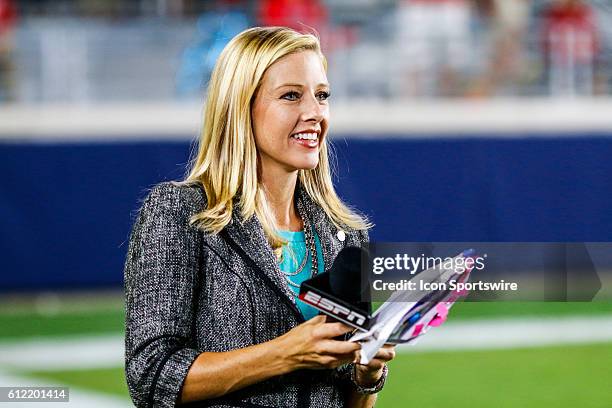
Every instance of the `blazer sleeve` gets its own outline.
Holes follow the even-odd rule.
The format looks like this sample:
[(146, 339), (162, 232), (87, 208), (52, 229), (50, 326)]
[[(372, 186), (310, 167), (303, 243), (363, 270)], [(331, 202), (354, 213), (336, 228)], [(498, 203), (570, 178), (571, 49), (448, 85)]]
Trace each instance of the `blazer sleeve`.
[(195, 348), (192, 329), (194, 318), (194, 299), (197, 285), (200, 255), (199, 232), (188, 224), (189, 217), (196, 209), (192, 189), (165, 183), (153, 188), (145, 200), (133, 227), (124, 270), (125, 278), (126, 309), (125, 366), (128, 388), (133, 401), (137, 407), (174, 407), (176, 403), (188, 370), (199, 353)]

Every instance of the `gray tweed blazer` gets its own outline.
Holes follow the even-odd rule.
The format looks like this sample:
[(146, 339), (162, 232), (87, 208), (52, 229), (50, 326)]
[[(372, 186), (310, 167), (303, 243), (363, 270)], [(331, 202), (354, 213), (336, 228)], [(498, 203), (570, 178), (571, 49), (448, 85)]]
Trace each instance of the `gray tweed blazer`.
[[(230, 224), (219, 234), (206, 234), (189, 225), (188, 218), (206, 206), (205, 195), (201, 187), (162, 183), (152, 189), (144, 202), (133, 227), (125, 265), (126, 312), (125, 367), (129, 392), (137, 407), (171, 407), (175, 405), (188, 369), (198, 355), (205, 351), (222, 352), (268, 341), (283, 334), (304, 321), (256, 216), (243, 223), (236, 212)], [(300, 370), (264, 381), (219, 398), (187, 404), (196, 407), (343, 407), (350, 381), (337, 370)], [(367, 232), (345, 229), (345, 240), (319, 207), (299, 187), (296, 194), (316, 229), (322, 245), (325, 270), (329, 269), (338, 252), (346, 245), (359, 245), (367, 240)]]

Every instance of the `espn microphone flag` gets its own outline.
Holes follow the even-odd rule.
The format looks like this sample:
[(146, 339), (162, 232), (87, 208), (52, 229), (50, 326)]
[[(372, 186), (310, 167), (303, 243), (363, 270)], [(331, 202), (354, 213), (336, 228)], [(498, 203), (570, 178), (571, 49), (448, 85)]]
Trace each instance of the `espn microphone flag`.
[(300, 287), (299, 298), (304, 302), (332, 317), (354, 327), (366, 330), (370, 327), (369, 323), (371, 312), (370, 302), (362, 299), (368, 299), (361, 284), (361, 257), (367, 257), (367, 252), (361, 248), (355, 247), (348, 247), (340, 251), (329, 271), (316, 276), (303, 282)]
[[(301, 287), (299, 298), (326, 314), (359, 330), (351, 337), (350, 341), (358, 341), (362, 344), (360, 364), (367, 364), (374, 356), (380, 347), (385, 344), (413, 343), (431, 328), (441, 325), (446, 319), (449, 310), (459, 298), (465, 296), (468, 292), (453, 289), (419, 290), (397, 290), (371, 315), (369, 306), (356, 305), (352, 295), (351, 302), (335, 294), (330, 284), (330, 275), (339, 272), (347, 276), (336, 277), (335, 281), (356, 282), (352, 288), (362, 288), (358, 278), (360, 274), (355, 274), (355, 268), (344, 266), (357, 264), (355, 259), (347, 260), (347, 254), (367, 258), (367, 254), (363, 254), (364, 250), (360, 248), (345, 248), (338, 256), (330, 271), (319, 275), (304, 282)], [(429, 284), (434, 283), (467, 282), (473, 266), (474, 250), (468, 249), (453, 258), (454, 262), (442, 262), (414, 276), (410, 281), (418, 281)], [(456, 265), (466, 265), (460, 269)], [(454, 285), (441, 285), (448, 288)], [(432, 285), (417, 285), (419, 287)], [(348, 249), (347, 253), (342, 253)]]

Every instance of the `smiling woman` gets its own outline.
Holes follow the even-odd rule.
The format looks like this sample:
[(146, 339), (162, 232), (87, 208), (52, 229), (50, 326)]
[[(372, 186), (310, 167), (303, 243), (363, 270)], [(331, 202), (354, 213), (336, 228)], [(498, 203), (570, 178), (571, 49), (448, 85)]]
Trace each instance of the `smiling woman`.
[(125, 269), (126, 301), (126, 376), (130, 393), (137, 406), (173, 406), (178, 403), (188, 403), (192, 406), (245, 407), (371, 407), (386, 378), (386, 362), (394, 357), (393, 347), (383, 347), (368, 365), (353, 364), (361, 345), (336, 339), (352, 330), (340, 322), (329, 322), (294, 296), (302, 280), (329, 269), (342, 247), (366, 243), (369, 223), (340, 200), (333, 187), (328, 160), (327, 135), (329, 116), (326, 64), (316, 37), (281, 27), (251, 28), (236, 36), (222, 52), (211, 77), (198, 153), (184, 182), (156, 185), (145, 200), (133, 229)]
[(326, 76), (321, 57), (313, 51), (304, 51), (283, 57), (270, 67), (265, 75), (254, 102), (253, 107), (254, 137), (260, 153), (262, 169), (267, 170), (277, 164), (289, 172), (301, 169), (312, 169), (317, 166), (319, 155), (318, 146), (323, 143), (327, 132), (329, 113), (328, 99), (330, 94)]

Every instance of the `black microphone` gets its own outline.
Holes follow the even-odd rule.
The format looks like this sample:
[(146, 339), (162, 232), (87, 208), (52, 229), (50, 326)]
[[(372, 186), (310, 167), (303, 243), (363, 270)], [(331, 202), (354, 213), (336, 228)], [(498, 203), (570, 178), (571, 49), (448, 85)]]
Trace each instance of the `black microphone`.
[(334, 318), (350, 324), (355, 327), (366, 328), (371, 317), (371, 307), (367, 282), (362, 285), (361, 272), (361, 265), (362, 259), (367, 262), (368, 252), (358, 247), (346, 247), (340, 251), (329, 270), (303, 282), (300, 288), (299, 298), (305, 302)]
[(329, 273), (329, 280), (331, 293), (341, 299), (365, 310), (370, 310), (364, 303), (369, 303), (369, 296), (368, 285), (363, 284), (361, 269), (362, 261), (368, 265), (369, 253), (363, 248), (353, 246), (349, 246), (341, 250), (334, 261)]

